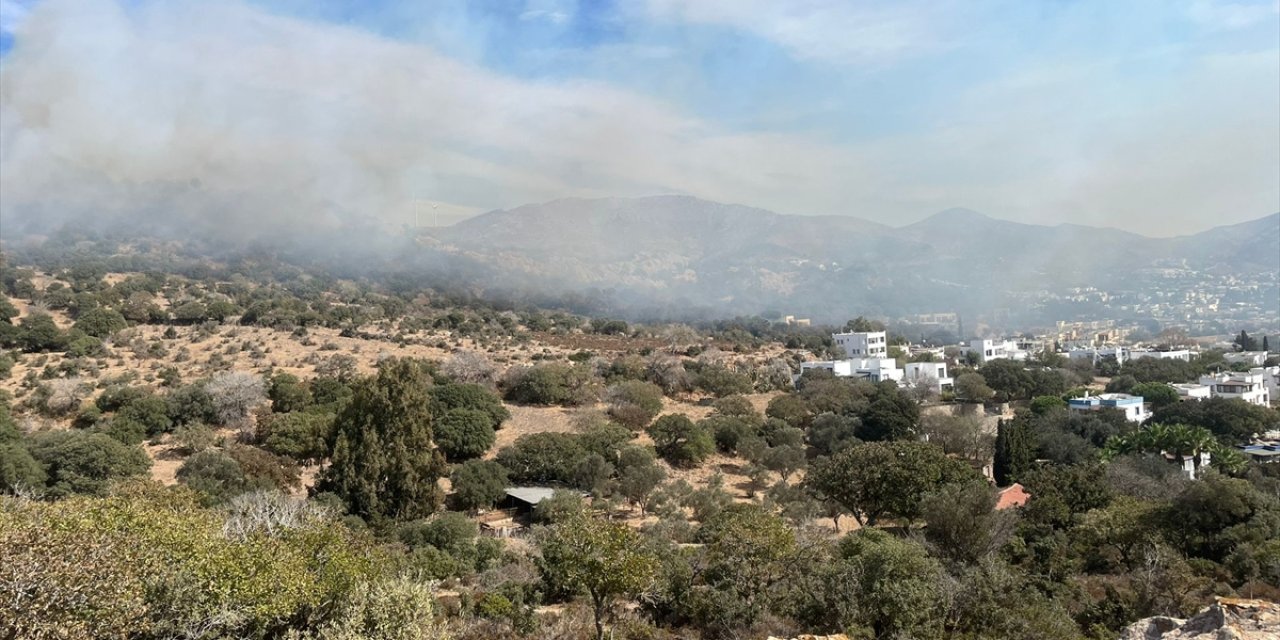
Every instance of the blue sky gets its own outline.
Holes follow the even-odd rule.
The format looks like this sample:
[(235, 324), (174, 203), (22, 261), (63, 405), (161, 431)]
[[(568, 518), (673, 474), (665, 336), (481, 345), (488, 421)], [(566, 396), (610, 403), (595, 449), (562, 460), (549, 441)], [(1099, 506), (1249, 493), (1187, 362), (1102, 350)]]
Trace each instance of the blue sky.
[[(5, 83), (1, 154), (8, 172), (28, 170), (48, 189), (62, 175), (103, 174), (101, 185), (142, 184), (197, 178), (210, 189), (253, 195), (278, 208), (291, 192), (300, 210), (322, 203), (392, 219), (408, 217), (415, 201), (431, 200), (453, 217), (555, 197), (681, 193), (802, 214), (845, 214), (898, 225), (956, 205), (1023, 222), (1098, 224), (1169, 236), (1280, 211), (1280, 4), (1275, 1), (1178, 0), (1110, 2), (639, 0), (635, 2), (255, 0), (246, 4), (137, 0), (0, 0), (0, 76)], [(90, 119), (106, 118), (138, 145), (87, 126)], [(58, 92), (49, 78), (75, 78), (77, 102)], [(259, 182), (265, 169), (279, 170), (288, 188)], [(270, 151), (255, 145), (264, 127), (276, 138)], [(17, 199), (38, 197), (34, 178), (28, 190), (8, 188)]]

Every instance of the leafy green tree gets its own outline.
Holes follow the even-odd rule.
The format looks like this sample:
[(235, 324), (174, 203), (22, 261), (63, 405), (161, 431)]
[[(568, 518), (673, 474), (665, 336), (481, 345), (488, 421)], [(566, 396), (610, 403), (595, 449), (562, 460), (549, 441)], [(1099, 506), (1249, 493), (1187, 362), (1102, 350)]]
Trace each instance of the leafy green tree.
[(1161, 520), (1164, 514), (1158, 503), (1141, 501), (1122, 495), (1106, 506), (1088, 511), (1076, 529), (1080, 544), (1092, 552), (1087, 556), (1091, 561), (1100, 563), (1111, 561), (1127, 572), (1135, 572), (1144, 560), (1144, 551), (1155, 547), (1160, 541)]
[(854, 416), (842, 416), (827, 412), (814, 418), (808, 432), (808, 441), (821, 455), (830, 455), (859, 442), (857, 434), (861, 426), (861, 420)]
[(1032, 399), (1029, 406), (1032, 412), (1038, 415), (1042, 415), (1055, 410), (1065, 410), (1069, 404), (1060, 396), (1056, 395), (1042, 395)]
[(694, 382), (696, 387), (714, 395), (720, 397), (750, 393), (753, 389), (753, 384), (751, 378), (744, 374), (733, 371), (725, 367), (717, 365), (706, 365), (695, 375)]
[(995, 391), (989, 386), (982, 374), (974, 372), (967, 372), (956, 377), (954, 387), (957, 397), (972, 403), (985, 403), (991, 400), (995, 395)]
[(492, 416), (481, 410), (462, 408), (450, 410), (441, 417), (435, 425), (434, 431), (436, 443), (450, 461), (459, 461), (479, 457), (485, 453), (493, 444), (496, 438), (492, 425)]
[(40, 490), (46, 485), (47, 476), (42, 465), (35, 459), (24, 445), (18, 441), (7, 442), (0, 439), (0, 494), (9, 493), (21, 489), (31, 489)]
[(1280, 510), (1275, 503), (1274, 496), (1264, 496), (1245, 480), (1227, 477), (1209, 471), (1199, 481), (1188, 484), (1182, 493), (1173, 500), (1167, 515), (1168, 519), (1164, 530), (1171, 540), (1188, 555), (1222, 563), (1242, 539), (1259, 541), (1280, 539)]
[(1280, 422), (1280, 413), (1273, 409), (1250, 404), (1238, 398), (1211, 398), (1196, 402), (1181, 402), (1160, 407), (1153, 414), (1147, 424), (1184, 424), (1206, 428), (1225, 443), (1236, 445), (1246, 444), (1259, 434)]
[(616, 461), (621, 451), (630, 441), (634, 439), (636, 434), (628, 428), (606, 420), (595, 422), (589, 417), (575, 425), (580, 430), (576, 437), (584, 452), (596, 454), (608, 461)]
[(995, 391), (996, 400), (1004, 402), (1030, 398), (1034, 385), (1034, 380), (1022, 362), (1009, 359), (995, 359), (984, 364), (979, 371), (988, 386)]
[(1013, 535), (1018, 516), (1014, 510), (996, 511), (997, 492), (983, 482), (970, 483), (946, 485), (925, 497), (922, 507), (926, 541), (944, 557), (961, 563), (976, 563), (995, 554)]
[(1123, 374), (1112, 377), (1105, 387), (1105, 391), (1109, 393), (1131, 393), (1134, 387), (1139, 384), (1137, 380), (1133, 375), (1126, 374)]
[(572, 490), (557, 489), (552, 494), (535, 505), (533, 511), (533, 518), (535, 522), (547, 524), (554, 524), (568, 521), (583, 516), (587, 513), (587, 506), (583, 496), (580, 492)]
[(175, 425), (201, 424), (215, 424), (218, 420), (218, 416), (211, 396), (208, 392), (204, 383), (198, 382), (173, 389), (165, 395), (168, 415)]
[(547, 483), (551, 482), (570, 483), (577, 464), (587, 453), (577, 435), (565, 433), (541, 432), (521, 436), (515, 443), (499, 450), (496, 459), (509, 473), (512, 480), (521, 483)]
[(597, 640), (603, 640), (609, 608), (617, 597), (643, 592), (657, 576), (658, 560), (646, 552), (638, 533), (626, 525), (583, 516), (579, 516), (552, 527), (540, 542), (541, 556), (539, 567), (546, 581), (560, 588), (585, 591), (591, 599)]
[(329, 440), (332, 434), (335, 416), (331, 414), (307, 411), (272, 415), (267, 425), (260, 425), (258, 434), (264, 449), (274, 454), (287, 457), (304, 464), (317, 463), (330, 455)]
[(861, 333), (870, 332), (885, 331), (886, 328), (883, 322), (866, 318), (863, 316), (860, 316), (848, 321), (843, 328), (845, 332), (856, 332)]
[(640, 508), (641, 514), (645, 514), (654, 490), (666, 479), (666, 472), (656, 462), (656, 456), (649, 448), (636, 445), (631, 445), (622, 450), (617, 464), (618, 476), (617, 483), (619, 493), (633, 504)]
[(63, 497), (73, 494), (104, 494), (110, 481), (144, 475), (151, 468), (151, 461), (139, 446), (127, 446), (104, 434), (79, 431), (54, 431), (37, 435), (30, 447), (30, 453), (46, 470), (48, 494), (53, 497)]
[(648, 432), (654, 442), (656, 451), (673, 466), (692, 467), (701, 462), (714, 452), (715, 447), (713, 438), (706, 430), (696, 424), (683, 414), (668, 414), (659, 418), (649, 426)]
[(856, 434), (861, 440), (870, 441), (902, 440), (913, 437), (919, 418), (919, 405), (900, 391), (895, 383), (886, 382), (879, 385), (866, 411), (861, 414), (861, 425)]
[(643, 429), (662, 410), (664, 394), (661, 388), (651, 383), (634, 380), (626, 380), (610, 387), (605, 394), (609, 415), (616, 421), (623, 425), (636, 430)]
[(754, 407), (748, 398), (741, 395), (733, 395), (718, 399), (713, 404), (716, 415), (739, 417), (753, 423), (759, 423), (764, 419)]
[(864, 529), (845, 536), (839, 543), (836, 559), (825, 572), (825, 590), (833, 600), (828, 608), (839, 620), (840, 626), (862, 637), (939, 639), (943, 638), (945, 571), (918, 542), (896, 538), (878, 529)]
[(519, 404), (542, 405), (561, 405), (568, 406), (581, 404), (593, 398), (593, 393), (590, 389), (590, 375), (585, 367), (576, 367), (553, 363), (538, 365), (517, 374), (514, 380), (508, 383), (506, 390), (506, 399)]
[(417, 362), (404, 359), (383, 362), (375, 376), (357, 381), (352, 400), (334, 421), (335, 441), (331, 465), (324, 472), (318, 486), (319, 490), (332, 492), (343, 498), (352, 513), (374, 521), (412, 519), (428, 515), (437, 509), (443, 496), (436, 481), (444, 473), (444, 459), (434, 445), (429, 399), (430, 376)]
[(196, 300), (192, 300), (174, 307), (171, 312), (174, 321), (181, 324), (194, 324), (202, 322), (208, 318), (207, 311), (205, 305)]
[(774, 398), (768, 403), (765, 416), (782, 420), (794, 427), (805, 428), (812, 416), (810, 409), (806, 401), (794, 394), (785, 394)]
[[(718, 610), (712, 620), (730, 618), (735, 625), (751, 625), (769, 611), (779, 586), (789, 575), (791, 565), (796, 561), (798, 542), (794, 531), (779, 517), (754, 504), (736, 504), (727, 507), (705, 521), (694, 539), (704, 545), (705, 554), (702, 561), (705, 565), (703, 581), (716, 594), (710, 599)], [(716, 626), (723, 628), (729, 626), (722, 622)]]
[(456, 384), (435, 385), (431, 390), (434, 415), (439, 419), (452, 410), (464, 409), (483, 412), (489, 417), (491, 429), (497, 430), (504, 421), (510, 417), (510, 413), (503, 405), (499, 397), (482, 385), (470, 383)]
[(748, 438), (758, 435), (758, 428), (742, 417), (738, 416), (713, 414), (698, 423), (701, 428), (712, 434), (718, 449), (727, 453), (736, 452), (740, 442)]
[(189, 457), (177, 471), (178, 480), (202, 496), (202, 503), (206, 505), (224, 504), (234, 497), (247, 492), (267, 489), (273, 486), (267, 481), (255, 481), (248, 478), (238, 462), (224, 451), (214, 450), (206, 450)]
[(825, 459), (818, 459), (811, 466), (804, 483), (815, 493), (844, 507), (864, 526), (873, 526), (886, 516), (909, 520), (919, 517), (922, 496), (947, 484), (974, 481), (978, 476), (968, 465), (949, 458), (935, 445), (911, 441), (859, 443)]
[(506, 468), (494, 461), (471, 460), (456, 467), (451, 476), (451, 483), (453, 490), (451, 501), (456, 508), (467, 510), (474, 510), (490, 508), (504, 498), (509, 481)]
[(131, 399), (116, 410), (115, 418), (135, 421), (144, 426), (147, 435), (154, 435), (171, 431), (173, 426), (169, 413), (169, 406), (164, 398), (150, 393), (145, 393), (135, 398)]
[(127, 321), (119, 312), (112, 309), (99, 307), (81, 314), (72, 327), (90, 336), (100, 338), (106, 338), (127, 327)]
[(43, 313), (34, 313), (23, 318), (19, 325), (19, 342), (25, 352), (59, 351), (64, 348), (67, 340), (65, 334), (59, 329), (51, 316)]
[(273, 413), (286, 413), (304, 411), (312, 404), (312, 398), (309, 389), (294, 375), (284, 372), (277, 372), (267, 381), (267, 396), (271, 403)]

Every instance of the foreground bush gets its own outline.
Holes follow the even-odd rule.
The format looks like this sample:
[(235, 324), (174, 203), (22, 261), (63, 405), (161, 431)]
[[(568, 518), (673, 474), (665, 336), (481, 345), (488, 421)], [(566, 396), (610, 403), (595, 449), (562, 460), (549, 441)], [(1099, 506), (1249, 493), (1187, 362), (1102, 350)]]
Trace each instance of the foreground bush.
[(358, 601), (355, 585), (381, 579), (385, 563), (365, 539), (313, 512), (281, 525), (227, 528), (228, 522), (215, 511), (200, 509), (189, 492), (158, 489), (146, 485), (104, 498), (75, 497), (52, 503), (3, 498), (0, 504), (0, 637), (83, 639), (186, 637), (271, 637), (291, 628), (326, 628), (326, 624), (340, 625), (346, 612), (332, 610), (334, 603)]

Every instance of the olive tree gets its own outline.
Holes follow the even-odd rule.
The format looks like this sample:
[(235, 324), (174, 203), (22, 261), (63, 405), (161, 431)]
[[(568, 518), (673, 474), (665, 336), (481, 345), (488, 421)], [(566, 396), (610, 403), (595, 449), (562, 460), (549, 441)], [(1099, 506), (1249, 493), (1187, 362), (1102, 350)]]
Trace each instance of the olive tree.
[(541, 556), (538, 564), (545, 581), (557, 588), (586, 592), (591, 600), (597, 640), (604, 638), (604, 624), (611, 605), (616, 597), (643, 592), (657, 576), (658, 560), (646, 551), (639, 534), (627, 525), (580, 515), (550, 527), (540, 542)]

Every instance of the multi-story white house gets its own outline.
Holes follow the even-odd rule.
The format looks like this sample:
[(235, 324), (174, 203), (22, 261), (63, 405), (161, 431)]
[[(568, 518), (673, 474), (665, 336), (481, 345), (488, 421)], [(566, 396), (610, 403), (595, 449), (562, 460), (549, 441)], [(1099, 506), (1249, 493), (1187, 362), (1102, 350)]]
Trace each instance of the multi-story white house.
[(1122, 346), (1098, 347), (1089, 346), (1091, 347), (1072, 349), (1067, 352), (1069, 359), (1074, 360), (1082, 360), (1086, 359), (1096, 363), (1105, 358), (1114, 358), (1119, 364), (1123, 364), (1136, 354), (1131, 355), (1130, 349)]
[(881, 358), (887, 356), (887, 337), (885, 331), (863, 332), (833, 333), (832, 337), (837, 347), (841, 348), (849, 358)]
[(916, 383), (922, 380), (932, 380), (939, 394), (944, 390), (952, 389), (953, 379), (948, 375), (946, 362), (913, 362), (904, 365), (904, 382)]
[(1189, 383), (1184, 384), (1183, 383), (1169, 385), (1178, 393), (1180, 400), (1202, 400), (1212, 397), (1212, 391), (1210, 386), (1201, 384)]
[(1143, 397), (1119, 393), (1108, 393), (1094, 396), (1086, 396), (1079, 398), (1073, 398), (1068, 401), (1068, 409), (1075, 411), (1096, 411), (1106, 408), (1116, 409), (1124, 412), (1125, 416), (1129, 421), (1140, 423), (1149, 418), (1150, 414), (1147, 410)]
[(897, 368), (896, 360), (892, 358), (852, 358), (843, 360), (805, 362), (801, 364), (801, 374), (808, 370), (817, 369), (823, 369), (830, 370), (836, 377), (861, 377), (874, 382), (889, 381), (899, 382), (903, 380), (904, 373), (902, 369)]
[(1257, 366), (1246, 373), (1234, 372), (1226, 372), (1200, 377), (1200, 383), (1209, 386), (1214, 397), (1233, 398), (1239, 398), (1251, 404), (1262, 406), (1270, 406), (1270, 392), (1266, 383), (1266, 369)]
[(967, 352), (976, 353), (980, 364), (992, 360), (1003, 359), (1026, 360), (1027, 352), (1018, 349), (1016, 342), (1004, 340), (972, 339), (966, 349)]

